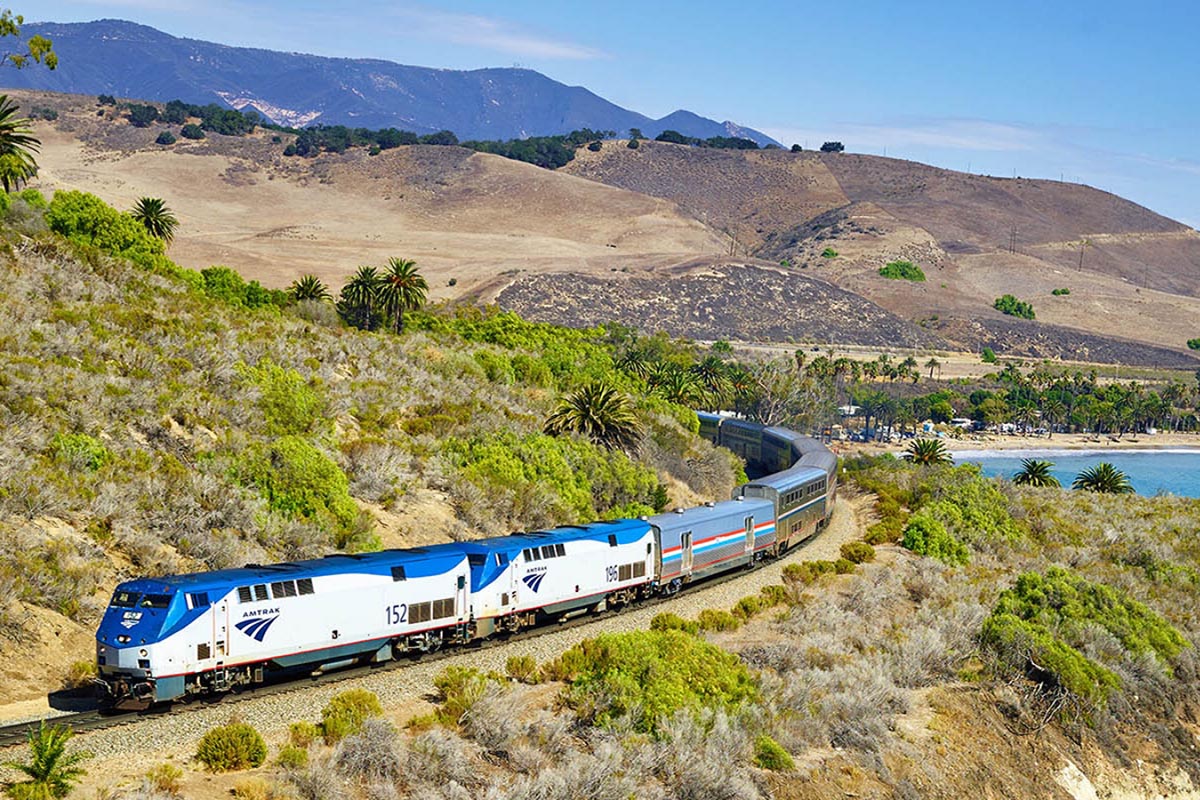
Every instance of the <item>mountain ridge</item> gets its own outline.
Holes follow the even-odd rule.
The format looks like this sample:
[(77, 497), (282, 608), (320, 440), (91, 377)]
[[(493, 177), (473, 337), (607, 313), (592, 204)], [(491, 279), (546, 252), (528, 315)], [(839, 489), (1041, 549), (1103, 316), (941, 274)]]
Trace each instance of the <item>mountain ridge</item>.
[(619, 106), (580, 86), (568, 86), (530, 69), (493, 67), (467, 71), (405, 65), (381, 59), (338, 58), (234, 46), (173, 36), (154, 28), (121, 20), (106, 19), (85, 23), (36, 23), (25, 25), (25, 34), (50, 37), (61, 60), (57, 71), (11, 71), (3, 78), (7, 87), (81, 94), (105, 94), (162, 102), (176, 99), (199, 103), (213, 102), (242, 110), (250, 107), (275, 123), (293, 126), (320, 124), (375, 128), (395, 127), (421, 133), (450, 130), (463, 139), (509, 139), (566, 133), (582, 127), (623, 133), (635, 127), (651, 138), (669, 128), (692, 137), (742, 136), (763, 145), (779, 144), (765, 134), (733, 122), (717, 122), (681, 109), (659, 120)]

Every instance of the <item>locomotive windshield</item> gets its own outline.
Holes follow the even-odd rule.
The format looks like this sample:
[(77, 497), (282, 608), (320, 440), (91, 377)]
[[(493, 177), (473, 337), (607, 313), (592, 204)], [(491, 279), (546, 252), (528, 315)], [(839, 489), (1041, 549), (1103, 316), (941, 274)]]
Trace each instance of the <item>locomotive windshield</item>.
[(110, 603), (111, 607), (131, 608), (135, 606), (140, 595), (138, 592), (118, 591), (114, 593)]
[(138, 606), (144, 608), (165, 609), (169, 607), (171, 598), (170, 595), (158, 594), (145, 594)]

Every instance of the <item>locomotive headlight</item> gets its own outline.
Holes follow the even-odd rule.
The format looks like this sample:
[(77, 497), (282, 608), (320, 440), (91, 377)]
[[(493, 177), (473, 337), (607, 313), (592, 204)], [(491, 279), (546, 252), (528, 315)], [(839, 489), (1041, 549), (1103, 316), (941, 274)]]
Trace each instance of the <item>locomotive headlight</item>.
[(127, 635), (117, 635), (117, 642), (120, 644), (126, 644), (130, 642), (130, 637)]
[(148, 651), (144, 648), (139, 650), (139, 656), (144, 658), (148, 656)]

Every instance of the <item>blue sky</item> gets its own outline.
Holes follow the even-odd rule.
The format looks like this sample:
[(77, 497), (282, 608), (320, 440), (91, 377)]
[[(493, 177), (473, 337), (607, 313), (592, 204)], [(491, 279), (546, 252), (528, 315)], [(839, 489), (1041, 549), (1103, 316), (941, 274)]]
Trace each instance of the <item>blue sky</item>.
[(784, 143), (816, 147), (829, 138), (844, 142), (848, 151), (882, 154), (978, 173), (1078, 181), (1120, 194), (1197, 228), (1200, 219), (1200, 2), (918, 2), (794, 2), (763, 0), (753, 3), (664, 0), (548, 3), (527, 1), (415, 3), (371, 0), (337, 5), (309, 0), (40, 0), (31, 7), (12, 6), (28, 20), (66, 22), (112, 17), (140, 22), (176, 35), (238, 45), (348, 57), (377, 57), (408, 64), (459, 69), (521, 65), (571, 85), (581, 85), (620, 105), (658, 118), (678, 108), (760, 129)]

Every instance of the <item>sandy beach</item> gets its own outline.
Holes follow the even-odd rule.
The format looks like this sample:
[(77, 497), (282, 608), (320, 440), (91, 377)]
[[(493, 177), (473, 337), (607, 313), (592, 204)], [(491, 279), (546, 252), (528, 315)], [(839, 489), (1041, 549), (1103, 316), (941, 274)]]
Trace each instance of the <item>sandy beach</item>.
[[(1051, 436), (990, 434), (965, 434), (959, 437), (942, 436), (941, 440), (952, 453), (1041, 450), (1048, 451), (1092, 451), (1101, 452), (1118, 450), (1135, 451), (1150, 451), (1175, 450), (1200, 453), (1200, 433), (1165, 433), (1116, 436), (1087, 434), (1055, 434)], [(870, 443), (837, 441), (830, 444), (831, 449), (840, 456), (872, 455), (890, 452), (895, 454), (902, 453), (911, 439), (897, 442), (874, 442)]]

